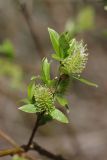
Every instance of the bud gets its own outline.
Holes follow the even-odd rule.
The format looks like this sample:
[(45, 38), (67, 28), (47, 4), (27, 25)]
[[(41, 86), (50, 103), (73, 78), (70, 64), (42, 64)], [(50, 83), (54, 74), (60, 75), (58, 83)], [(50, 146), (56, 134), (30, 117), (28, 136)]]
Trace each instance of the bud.
[(89, 55), (85, 52), (87, 51), (86, 45), (84, 46), (83, 47), (83, 43), (81, 40), (80, 42), (74, 41), (76, 43), (74, 43), (72, 48), (71, 46), (72, 50), (70, 55), (63, 60), (62, 59), (61, 65), (61, 69), (64, 73), (69, 74), (79, 74), (83, 71), (86, 66), (86, 63), (88, 59), (87, 55), (88, 56)]
[(48, 113), (52, 111), (54, 108), (54, 100), (53, 95), (49, 88), (47, 86), (37, 85), (36, 85), (34, 94), (35, 102), (35, 106), (37, 107), (37, 111), (40, 112), (44, 112)]

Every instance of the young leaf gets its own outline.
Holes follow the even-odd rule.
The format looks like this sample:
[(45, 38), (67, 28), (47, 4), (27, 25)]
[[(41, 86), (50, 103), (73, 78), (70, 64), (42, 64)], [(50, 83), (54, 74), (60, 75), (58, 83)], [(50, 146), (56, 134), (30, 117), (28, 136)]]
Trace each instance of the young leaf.
[(40, 79), (40, 78), (39, 74), (38, 76), (33, 76), (31, 77), (31, 81), (38, 79)]
[(50, 64), (47, 59), (48, 58), (44, 58), (42, 62), (42, 75), (41, 76), (43, 81), (44, 81), (47, 85), (50, 80)]
[(61, 58), (56, 54), (52, 54), (52, 58), (58, 61), (61, 61)]
[(24, 105), (18, 108), (21, 110), (28, 113), (36, 113), (37, 111), (36, 107), (32, 104), (26, 104), (28, 105)]
[(41, 118), (40, 123), (39, 121), (39, 125), (43, 125), (52, 120), (53, 119), (51, 115), (47, 114), (44, 114)]
[(48, 30), (50, 37), (51, 42), (54, 49), (57, 55), (59, 55), (59, 34), (54, 30), (50, 28), (48, 28)]
[(28, 88), (28, 98), (31, 102), (34, 92), (35, 88), (35, 84), (33, 80), (29, 85)]
[(64, 106), (68, 105), (68, 103), (67, 99), (62, 96), (57, 95), (59, 96), (55, 97), (57, 98), (57, 102), (58, 101), (60, 105)]
[(56, 109), (55, 109), (49, 114), (53, 117), (52, 118), (57, 120), (63, 123), (68, 123), (68, 119), (67, 118), (60, 110)]
[(62, 75), (61, 76), (61, 80), (57, 88), (58, 92), (59, 93), (63, 95), (67, 90), (70, 82), (70, 77), (68, 75), (64, 74)]
[(70, 49), (69, 40), (70, 42), (69, 36), (67, 32), (66, 32), (62, 34), (59, 39), (59, 44), (60, 52), (60, 56), (61, 58), (65, 58), (69, 55), (67, 54), (69, 47)]
[(98, 85), (83, 78), (79, 77), (74, 77), (73, 75), (73, 78), (80, 81), (81, 82), (90, 86), (96, 87), (97, 89)]

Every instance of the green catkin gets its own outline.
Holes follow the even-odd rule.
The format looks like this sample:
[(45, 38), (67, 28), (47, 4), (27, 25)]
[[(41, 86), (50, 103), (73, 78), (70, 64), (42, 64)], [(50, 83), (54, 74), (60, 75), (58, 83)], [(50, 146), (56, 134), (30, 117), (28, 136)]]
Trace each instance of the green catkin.
[(63, 60), (62, 60), (61, 64), (61, 68), (63, 72), (70, 75), (71, 74), (77, 74), (79, 75), (85, 68), (88, 58), (88, 54), (86, 53), (87, 49), (86, 50), (86, 45), (84, 46), (82, 41), (79, 42), (75, 41), (75, 44), (72, 49), (73, 53), (72, 51), (70, 55)]
[(36, 85), (35, 88), (34, 94), (35, 102), (35, 106), (37, 107), (37, 111), (39, 112), (43, 112), (50, 113), (54, 108), (54, 101), (53, 94), (47, 86), (40, 85)]

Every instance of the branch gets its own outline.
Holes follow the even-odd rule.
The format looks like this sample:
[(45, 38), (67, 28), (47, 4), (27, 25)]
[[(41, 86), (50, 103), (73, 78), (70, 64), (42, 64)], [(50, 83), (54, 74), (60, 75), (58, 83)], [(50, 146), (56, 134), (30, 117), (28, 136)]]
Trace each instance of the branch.
[(8, 155), (12, 156), (16, 154), (22, 154), (22, 152), (24, 156), (30, 160), (35, 160), (32, 156), (26, 153), (23, 152), (25, 152), (23, 148), (19, 147), (21, 148), (9, 149), (0, 151), (0, 157), (8, 156)]
[(26, 158), (28, 158), (30, 160), (35, 160), (32, 156), (26, 153), (24, 153), (26, 151), (18, 145), (14, 140), (1, 130), (0, 131), (0, 137), (1, 137), (11, 144), (14, 148), (15, 146), (15, 148), (3, 150), (0, 151), (0, 157), (1, 157), (5, 156), (10, 155), (10, 156), (15, 154), (19, 154), (23, 153)]
[(11, 149), (1, 150), (0, 153), (0, 157), (7, 156), (8, 155), (12, 155), (24, 152), (24, 149), (20, 147)]
[(0, 131), (0, 136), (10, 143), (12, 146), (18, 148), (16, 147), (20, 147), (19, 146), (14, 140), (1, 130)]
[(37, 120), (36, 121), (33, 129), (30, 137), (27, 145), (26, 146), (25, 148), (24, 146), (24, 150), (27, 151), (29, 150), (33, 140), (38, 128), (39, 128), (39, 123), (43, 114), (44, 114), (44, 112), (42, 113), (37, 115)]
[(57, 155), (50, 152), (38, 145), (37, 143), (33, 142), (30, 148), (30, 150), (36, 150), (39, 154), (47, 157), (53, 160), (68, 160), (64, 158), (60, 155)]
[(28, 25), (30, 31), (36, 47), (37, 51), (38, 49), (38, 53), (39, 53), (41, 58), (45, 57), (45, 52), (42, 45), (40, 41), (39, 35), (36, 31), (35, 33), (35, 25), (32, 19), (32, 16), (28, 9), (27, 5), (26, 4), (26, 3), (18, 1), (19, 4), (23, 15)]

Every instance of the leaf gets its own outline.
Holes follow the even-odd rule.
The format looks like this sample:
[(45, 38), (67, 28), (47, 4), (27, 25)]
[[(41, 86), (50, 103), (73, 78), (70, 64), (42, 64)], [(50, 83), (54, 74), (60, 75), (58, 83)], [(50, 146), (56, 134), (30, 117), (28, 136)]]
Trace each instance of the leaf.
[(68, 105), (68, 103), (67, 99), (62, 96), (59, 95), (56, 97), (58, 102), (59, 102), (60, 105), (64, 106)]
[(56, 54), (52, 54), (52, 58), (58, 61), (61, 61), (61, 58)]
[(50, 28), (48, 28), (48, 30), (50, 37), (51, 42), (54, 49), (57, 55), (59, 55), (59, 34), (54, 30)]
[(56, 109), (55, 109), (49, 114), (53, 117), (52, 118), (57, 120), (63, 123), (68, 123), (68, 119), (67, 118), (60, 110)]
[(28, 99), (31, 101), (34, 94), (35, 86), (35, 82), (33, 81), (29, 84), (28, 89)]
[(70, 82), (70, 77), (68, 75), (64, 74), (61, 75), (61, 80), (57, 88), (58, 92), (59, 93), (63, 95), (67, 90)]
[(18, 108), (21, 109), (19, 110), (29, 113), (36, 113), (37, 112), (36, 107), (32, 104), (28, 104), (24, 105)]
[(41, 119), (39, 123), (39, 125), (43, 125), (52, 120), (53, 119), (51, 115), (47, 114), (49, 115), (45, 114), (41, 117)]
[(41, 70), (42, 74), (41, 77), (43, 81), (47, 84), (49, 83), (50, 79), (50, 64), (47, 59), (48, 58), (44, 58), (42, 62), (42, 72)]
[(65, 58), (69, 55), (67, 54), (69, 47), (70, 49), (69, 40), (70, 42), (69, 36), (67, 32), (66, 32), (62, 34), (59, 39), (59, 44), (60, 52), (60, 56), (61, 58)]
[(38, 79), (40, 79), (40, 78), (39, 74), (38, 76), (33, 76), (31, 77), (31, 81)]
[(90, 86), (96, 87), (97, 89), (98, 85), (92, 82), (90, 82), (90, 81), (80, 77), (74, 77), (73, 75), (73, 78), (80, 81), (81, 82)]

